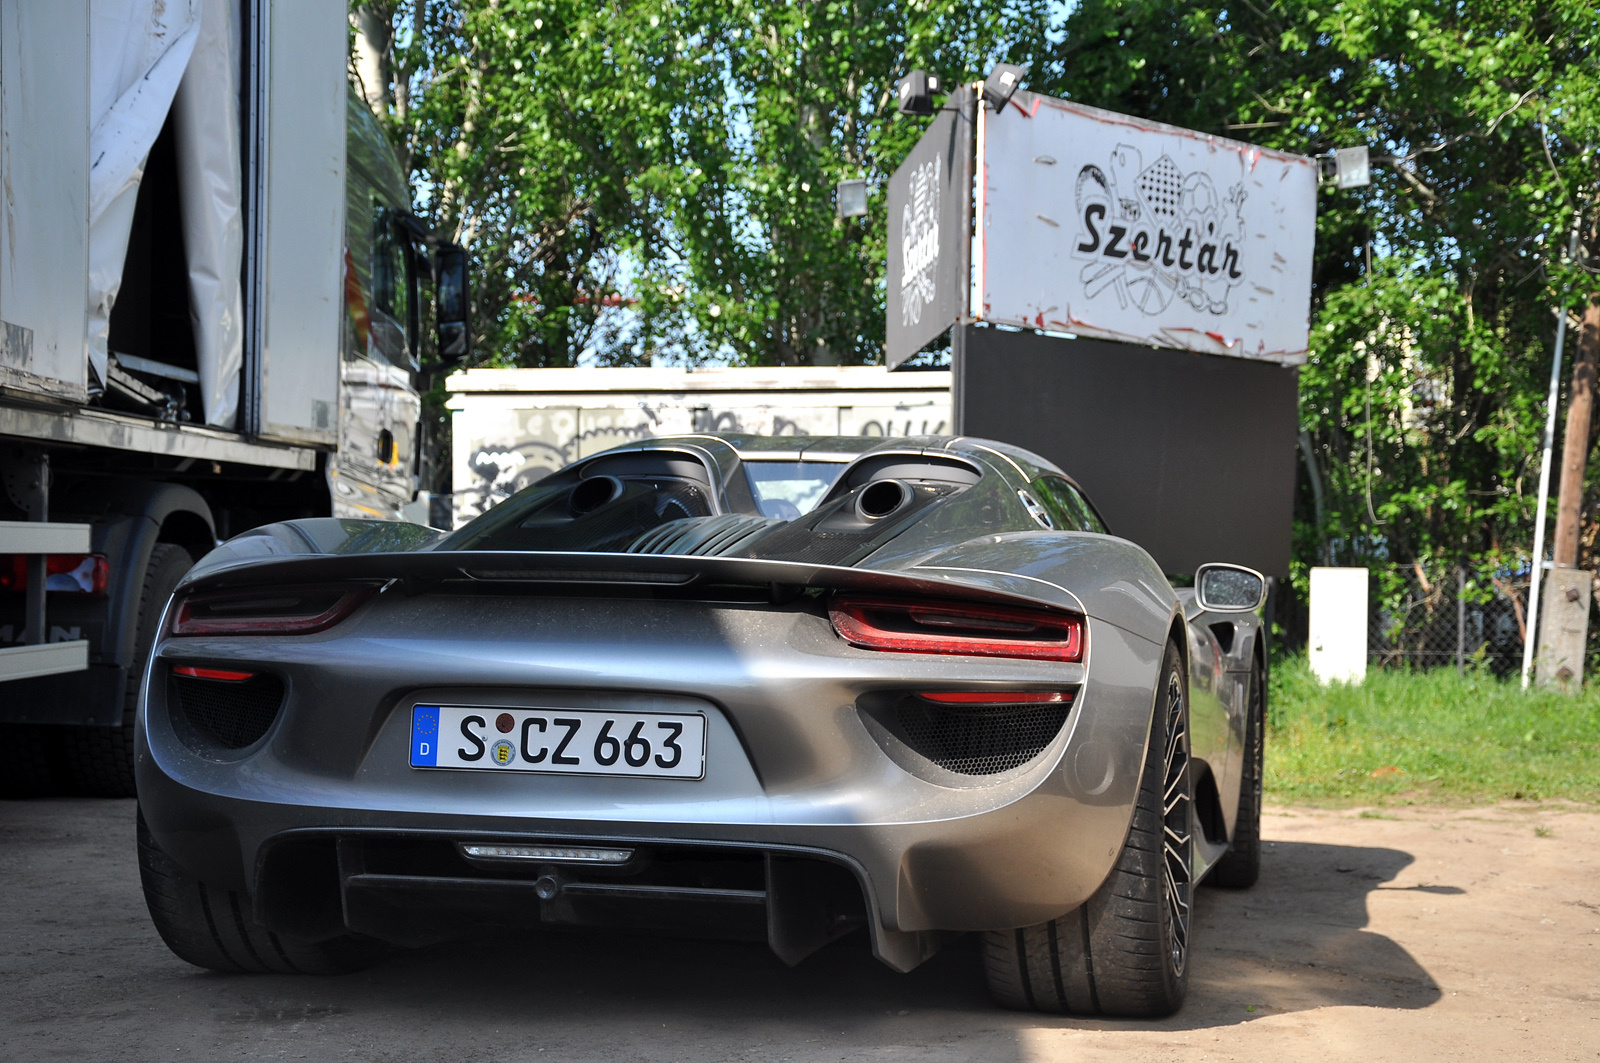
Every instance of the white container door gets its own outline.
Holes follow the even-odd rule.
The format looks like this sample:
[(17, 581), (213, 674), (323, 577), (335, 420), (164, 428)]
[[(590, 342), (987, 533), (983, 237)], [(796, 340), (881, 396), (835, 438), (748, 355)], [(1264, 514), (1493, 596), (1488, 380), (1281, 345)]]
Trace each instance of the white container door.
[(257, 435), (282, 441), (331, 445), (337, 442), (339, 368), (343, 297), (347, 9), (339, 0), (257, 0), (268, 34), (256, 43), (268, 74), (267, 92), (255, 94), (257, 108), (264, 108), (264, 135), (255, 148), (266, 165), (256, 173), (264, 216), (255, 231), (262, 245), (253, 262), (261, 272), (258, 299), (260, 355), (251, 410)]
[(0, 197), (0, 385), (81, 402), (86, 400), (86, 292), (88, 233), (89, 42), (87, 0), (9, 0), (0, 6), (0, 174), (4, 174), (4, 195)]

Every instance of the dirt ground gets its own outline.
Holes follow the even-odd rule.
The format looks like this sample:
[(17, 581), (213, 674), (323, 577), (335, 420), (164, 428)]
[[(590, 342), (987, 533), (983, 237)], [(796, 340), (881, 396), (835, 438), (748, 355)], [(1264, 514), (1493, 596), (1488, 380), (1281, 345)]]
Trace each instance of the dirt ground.
[(880, 967), (860, 943), (847, 940), (788, 970), (761, 947), (598, 935), (501, 936), (411, 953), (355, 976), (323, 979), (215, 975), (189, 967), (168, 954), (147, 920), (133, 859), (133, 803), (62, 799), (0, 804), (0, 1059), (603, 1060), (894, 1060), (1077, 1061), (1112, 1060), (1600, 1060), (1600, 813), (1548, 805), (1389, 810), (1372, 819), (1357, 812), (1275, 808), (1267, 819), (1263, 881), (1252, 892), (1201, 891), (1189, 1002), (1176, 1018), (1160, 1022), (1087, 1021), (998, 1011), (986, 998), (972, 942), (965, 938), (907, 977)]

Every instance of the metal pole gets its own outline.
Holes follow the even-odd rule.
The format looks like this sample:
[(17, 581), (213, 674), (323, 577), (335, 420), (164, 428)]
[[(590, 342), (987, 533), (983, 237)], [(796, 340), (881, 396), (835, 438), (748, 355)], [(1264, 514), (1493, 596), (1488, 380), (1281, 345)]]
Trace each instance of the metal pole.
[(1457, 638), (1456, 659), (1458, 674), (1464, 673), (1464, 659), (1466, 612), (1464, 598), (1465, 576), (1464, 568), (1458, 564), (1457, 571), (1458, 577), (1457, 600)]
[[(48, 642), (46, 594), (47, 576), (47, 554), (31, 554), (25, 560), (27, 582), (24, 604), (24, 627), (20, 642), (29, 645), (39, 645)], [(35, 452), (29, 454), (23, 459), (32, 469), (22, 477), (25, 495), (26, 519), (35, 522), (46, 522), (49, 518), (50, 465), (48, 453)]]
[(956, 182), (961, 197), (960, 224), (957, 261), (958, 282), (961, 287), (957, 325), (972, 322), (972, 249), (975, 221), (975, 214), (976, 146), (977, 113), (981, 88), (981, 84), (963, 86), (951, 96), (959, 110), (959, 155)]
[(1555, 424), (1560, 370), (1562, 364), (1567, 312), (1564, 305), (1558, 308), (1558, 325), (1547, 400), (1547, 416), (1543, 439), (1541, 465), (1536, 511), (1535, 532), (1529, 593), (1525, 641), (1521, 674), (1521, 685), (1524, 690), (1528, 687), (1537, 640), (1537, 624), (1539, 608), (1539, 589), (1543, 564), (1543, 552), (1551, 457)]
[(960, 115), (958, 175), (956, 181), (961, 201), (957, 264), (958, 283), (960, 287), (959, 312), (951, 331), (952, 405), (951, 433), (959, 435), (965, 432), (966, 346), (967, 329), (972, 319), (972, 248), (975, 219), (976, 122), (980, 85), (965, 85), (952, 95)]

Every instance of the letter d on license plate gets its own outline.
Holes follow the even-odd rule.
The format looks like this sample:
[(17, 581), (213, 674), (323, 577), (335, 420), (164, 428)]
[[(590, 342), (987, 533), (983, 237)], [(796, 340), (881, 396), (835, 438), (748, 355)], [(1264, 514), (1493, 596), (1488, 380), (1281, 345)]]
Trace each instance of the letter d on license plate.
[(421, 768), (698, 779), (704, 777), (705, 717), (697, 713), (666, 713), (544, 708), (419, 705), (414, 706), (409, 766)]

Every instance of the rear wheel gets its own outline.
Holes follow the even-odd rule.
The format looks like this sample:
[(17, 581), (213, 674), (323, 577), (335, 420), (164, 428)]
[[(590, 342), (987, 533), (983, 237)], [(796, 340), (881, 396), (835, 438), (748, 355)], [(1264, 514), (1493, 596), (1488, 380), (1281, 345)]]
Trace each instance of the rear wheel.
[(1006, 1007), (1076, 1014), (1147, 1018), (1170, 1015), (1180, 1007), (1187, 989), (1193, 879), (1193, 798), (1185, 670), (1177, 647), (1169, 644), (1163, 662), (1162, 679), (1130, 832), (1112, 872), (1086, 904), (1064, 916), (1036, 926), (986, 933), (984, 942), (987, 980), (995, 1000)]
[(140, 812), (137, 819), (137, 840), (141, 882), (151, 918), (162, 939), (179, 958), (200, 967), (227, 973), (340, 974), (362, 969), (381, 953), (378, 944), (347, 936), (313, 944), (284, 938), (254, 923), (249, 899), (245, 894), (213, 887), (184, 873), (152, 837)]
[(125, 797), (135, 796), (133, 761), (134, 718), (146, 663), (157, 636), (157, 629), (164, 606), (194, 561), (183, 547), (159, 542), (152, 550), (142, 587), (136, 631), (134, 654), (122, 700), (120, 721), (115, 726), (74, 726), (62, 728), (68, 774), (76, 791), (90, 796)]
[(1261, 838), (1260, 823), (1263, 801), (1265, 682), (1261, 670), (1258, 665), (1251, 671), (1244, 736), (1244, 756), (1239, 803), (1232, 844), (1205, 879), (1207, 883), (1226, 888), (1242, 889), (1252, 887), (1259, 879)]

